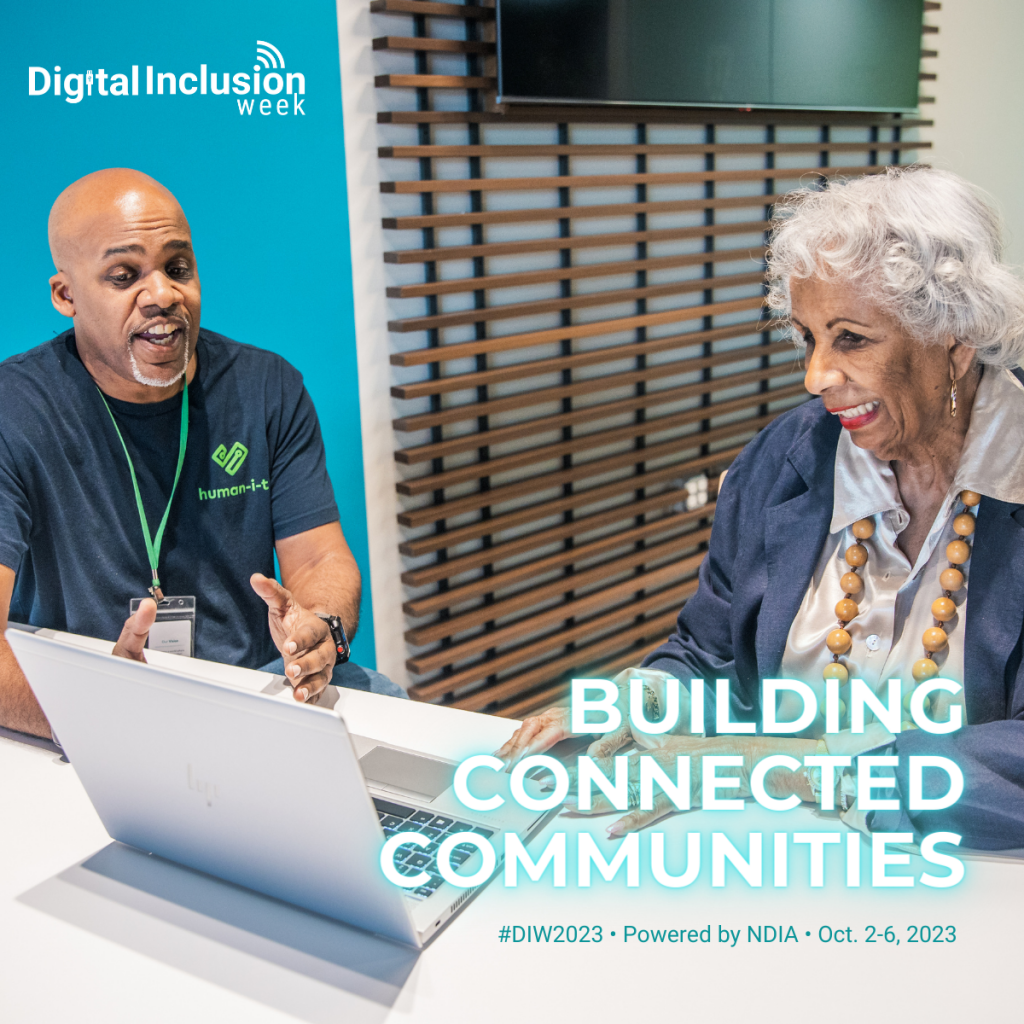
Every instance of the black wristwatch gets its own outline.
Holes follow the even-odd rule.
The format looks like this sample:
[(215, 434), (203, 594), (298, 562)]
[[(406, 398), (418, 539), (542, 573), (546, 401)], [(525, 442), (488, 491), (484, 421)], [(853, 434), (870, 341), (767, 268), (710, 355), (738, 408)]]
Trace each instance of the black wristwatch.
[(350, 657), (350, 645), (341, 620), (339, 616), (317, 613), (318, 617), (322, 619), (328, 626), (337, 652), (336, 664), (342, 664), (348, 661)]

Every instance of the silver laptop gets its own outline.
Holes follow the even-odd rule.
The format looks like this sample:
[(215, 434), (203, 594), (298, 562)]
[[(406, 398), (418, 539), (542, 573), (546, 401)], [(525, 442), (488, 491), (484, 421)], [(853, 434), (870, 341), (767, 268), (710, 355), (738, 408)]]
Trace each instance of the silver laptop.
[[(296, 704), (283, 677), (149, 652), (150, 665), (111, 656), (109, 644), (52, 632), (9, 629), (6, 635), (29, 682), (109, 835), (118, 841), (271, 896), (416, 947), (424, 946), (482, 887), (464, 889), (443, 881), (436, 868), (435, 849), (452, 832), (476, 831), (489, 837), (501, 864), (504, 831), (516, 831), (525, 842), (556, 812), (527, 812), (510, 797), (506, 775), (478, 773), (506, 797), (500, 810), (482, 815), (466, 811), (451, 789), (456, 763), (349, 734), (341, 715), (331, 708)], [(402, 846), (396, 861), (400, 873), (429, 875), (429, 883), (410, 891), (385, 879), (379, 861), (385, 837), (399, 831), (421, 831), (431, 841), (426, 849)], [(451, 863), (460, 874), (471, 875), (483, 864), (479, 851), (469, 844), (457, 847)]]

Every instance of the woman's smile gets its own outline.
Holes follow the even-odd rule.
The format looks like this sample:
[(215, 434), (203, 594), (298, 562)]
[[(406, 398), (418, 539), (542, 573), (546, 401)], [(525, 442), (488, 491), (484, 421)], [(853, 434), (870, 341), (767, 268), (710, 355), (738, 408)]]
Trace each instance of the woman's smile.
[(838, 416), (841, 424), (844, 428), (853, 431), (873, 423), (879, 416), (881, 409), (881, 403), (877, 400), (873, 400), (858, 405), (829, 409), (830, 412)]

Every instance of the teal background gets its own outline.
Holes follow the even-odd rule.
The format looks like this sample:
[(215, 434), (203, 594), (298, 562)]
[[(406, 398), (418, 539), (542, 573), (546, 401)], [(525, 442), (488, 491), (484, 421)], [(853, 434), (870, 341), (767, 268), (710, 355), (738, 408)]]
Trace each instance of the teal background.
[[(46, 6), (5, 5), (0, 36), (0, 91), (3, 113), (0, 177), (4, 226), (0, 258), (5, 297), (0, 359), (35, 346), (72, 325), (50, 305), (48, 280), (54, 271), (47, 244), (45, 219), (58, 193), (76, 178), (102, 167), (127, 166), (150, 174), (176, 194), (191, 224), (203, 291), (203, 325), (237, 340), (279, 352), (302, 372), (320, 418), (344, 532), (362, 571), (365, 600), (352, 658), (365, 666), (375, 667), (358, 394), (336, 14), (334, 0), (304, 0), (296, 5), (259, 0), (112, 7), (64, 1)], [(179, 75), (208, 64), (210, 72), (253, 73), (257, 39), (271, 42), (283, 53), (287, 71), (301, 71), (306, 77), (305, 116), (240, 116), (235, 96), (145, 96), (145, 66)], [(140, 96), (86, 97), (74, 105), (59, 96), (28, 96), (28, 66), (61, 67), (61, 75), (101, 68), (130, 76), (133, 63), (139, 65)]]

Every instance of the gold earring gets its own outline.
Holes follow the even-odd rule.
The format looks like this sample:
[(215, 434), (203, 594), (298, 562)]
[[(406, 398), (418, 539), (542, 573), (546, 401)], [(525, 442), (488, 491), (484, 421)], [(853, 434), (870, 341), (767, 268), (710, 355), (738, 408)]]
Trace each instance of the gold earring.
[(957, 414), (957, 391), (956, 380), (954, 377), (951, 382), (950, 395), (950, 408), (951, 416), (955, 418)]

